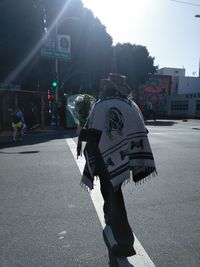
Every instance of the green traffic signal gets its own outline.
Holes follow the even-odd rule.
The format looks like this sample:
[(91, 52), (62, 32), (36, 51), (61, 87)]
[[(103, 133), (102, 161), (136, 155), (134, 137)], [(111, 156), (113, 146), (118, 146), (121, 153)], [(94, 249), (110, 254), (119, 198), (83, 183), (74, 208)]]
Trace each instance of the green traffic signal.
[(53, 87), (56, 87), (57, 86), (57, 82), (55, 81), (53, 81), (52, 84)]

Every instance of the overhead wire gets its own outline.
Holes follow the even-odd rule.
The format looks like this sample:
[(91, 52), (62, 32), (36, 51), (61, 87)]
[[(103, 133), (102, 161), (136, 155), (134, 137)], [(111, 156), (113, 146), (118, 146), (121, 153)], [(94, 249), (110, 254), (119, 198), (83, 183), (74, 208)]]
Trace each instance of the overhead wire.
[(169, 0), (171, 1), (183, 4), (196, 6), (200, 6), (200, 4), (197, 4), (184, 1), (178, 0)]

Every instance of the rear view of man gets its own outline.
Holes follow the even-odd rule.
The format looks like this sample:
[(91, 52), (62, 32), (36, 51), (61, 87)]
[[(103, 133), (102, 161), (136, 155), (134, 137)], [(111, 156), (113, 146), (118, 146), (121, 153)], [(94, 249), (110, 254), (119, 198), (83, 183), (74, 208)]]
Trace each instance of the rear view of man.
[[(94, 104), (89, 117), (86, 128), (81, 130), (79, 137), (79, 141), (86, 141), (84, 152), (86, 163), (81, 182), (82, 185), (90, 190), (94, 189), (93, 188), (94, 175), (100, 178), (101, 191), (104, 201), (104, 215), (105, 221), (111, 228), (117, 244), (112, 247), (113, 254), (117, 257), (127, 257), (136, 254), (133, 246), (134, 242), (134, 237), (131, 228), (129, 224), (122, 192), (121, 188), (122, 184), (127, 183), (132, 179), (136, 184), (150, 176), (156, 174), (156, 169), (153, 156), (147, 135), (147, 131), (143, 119), (143, 117), (138, 107), (133, 101), (128, 98), (130, 94), (130, 89), (126, 82), (126, 77), (118, 74), (109, 74), (108, 78), (102, 79), (100, 83), (101, 91), (101, 99)], [(81, 153), (78, 150), (78, 155)]]

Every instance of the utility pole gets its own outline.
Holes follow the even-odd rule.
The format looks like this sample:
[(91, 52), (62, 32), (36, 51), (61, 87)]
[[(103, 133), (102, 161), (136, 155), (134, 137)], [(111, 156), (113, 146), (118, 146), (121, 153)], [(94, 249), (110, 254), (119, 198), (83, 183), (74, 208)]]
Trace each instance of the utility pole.
[[(56, 85), (56, 89), (55, 87), (56, 91), (56, 96), (55, 100), (58, 105), (58, 99), (59, 101), (58, 96), (58, 83), (59, 79), (58, 74), (58, 59), (59, 58), (55, 57), (55, 73)], [(58, 31), (58, 19), (56, 19), (55, 35), (56, 45), (56, 51), (58, 51), (58, 41), (57, 43), (58, 39), (57, 41)]]
[[(59, 78), (60, 80), (59, 73), (59, 69), (58, 60), (62, 58), (61, 57), (60, 55), (59, 59), (57, 55), (55, 58), (55, 78), (54, 76), (55, 82), (55, 100), (53, 112), (52, 117), (52, 126), (56, 126), (58, 127), (60, 123), (59, 120), (60, 119), (59, 116), (58, 108), (59, 104)], [(58, 44), (58, 38), (60, 35), (59, 30), (58, 30), (60, 22), (64, 21), (65, 20), (80, 20), (80, 18), (78, 17), (67, 17), (63, 19), (57, 18), (56, 17), (55, 28), (55, 51), (58, 53), (66, 53), (66, 51), (60, 51), (60, 47)], [(67, 59), (65, 58), (62, 59), (69, 61), (71, 56), (70, 57), (68, 56)], [(70, 40), (69, 38), (68, 36), (68, 40)], [(66, 33), (65, 36), (67, 36)]]
[[(199, 59), (199, 72), (198, 75), (200, 79), (200, 57)], [(196, 18), (200, 18), (200, 14), (196, 14), (195, 16)]]

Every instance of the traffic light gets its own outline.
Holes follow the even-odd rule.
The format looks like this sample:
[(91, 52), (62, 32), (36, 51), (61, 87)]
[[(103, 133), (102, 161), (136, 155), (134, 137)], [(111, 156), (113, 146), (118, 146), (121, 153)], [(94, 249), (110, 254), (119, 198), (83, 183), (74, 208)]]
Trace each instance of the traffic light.
[(49, 101), (51, 101), (55, 99), (56, 97), (56, 93), (58, 84), (55, 78), (51, 83), (51, 85), (48, 91), (48, 92), (47, 96)]
[(55, 90), (51, 90), (53, 89), (51, 87), (49, 91), (48, 89), (48, 93), (47, 96), (49, 101), (53, 100), (55, 97)]
[(57, 85), (57, 81), (53, 81), (52, 83), (52, 87), (56, 87)]
[(51, 100), (51, 96), (49, 90), (47, 95), (49, 102)]

